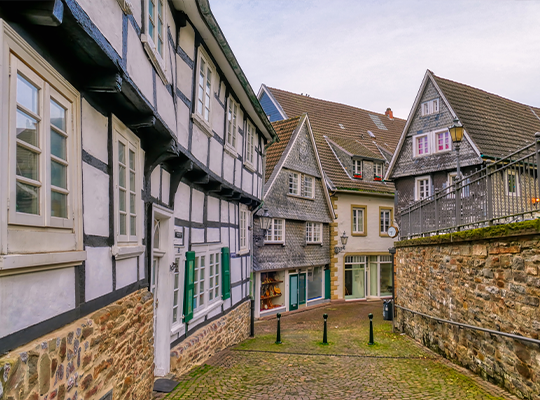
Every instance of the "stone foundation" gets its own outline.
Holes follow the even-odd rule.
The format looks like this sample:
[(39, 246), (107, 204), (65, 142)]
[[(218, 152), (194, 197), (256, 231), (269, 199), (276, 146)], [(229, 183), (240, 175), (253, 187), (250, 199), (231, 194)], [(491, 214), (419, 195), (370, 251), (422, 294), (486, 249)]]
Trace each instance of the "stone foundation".
[(100, 399), (112, 390), (112, 399), (151, 399), (153, 383), (153, 335), (152, 331), (153, 317), (152, 295), (145, 289), (141, 289), (90, 315), (12, 351), (0, 359), (0, 400), (54, 400)]
[[(445, 236), (398, 242), (396, 258), (397, 281), (396, 304), (435, 317), (494, 330), (538, 339), (540, 330), (540, 233), (527, 236), (526, 232), (540, 232), (540, 221), (535, 221), (531, 231), (530, 223), (513, 224), (507, 237), (489, 238), (491, 233), (500, 233), (501, 227), (488, 228)], [(424, 345), (522, 398), (531, 399), (540, 399), (540, 346), (496, 335), (450, 326), (398, 309), (395, 323), (398, 330), (406, 333)]]
[(218, 352), (228, 347), (236, 344), (248, 338), (250, 333), (250, 328), (251, 310), (249, 299), (227, 314), (190, 334), (187, 338), (171, 350), (171, 360), (170, 364), (171, 372), (177, 375), (185, 373), (195, 366), (203, 363), (212, 356)]

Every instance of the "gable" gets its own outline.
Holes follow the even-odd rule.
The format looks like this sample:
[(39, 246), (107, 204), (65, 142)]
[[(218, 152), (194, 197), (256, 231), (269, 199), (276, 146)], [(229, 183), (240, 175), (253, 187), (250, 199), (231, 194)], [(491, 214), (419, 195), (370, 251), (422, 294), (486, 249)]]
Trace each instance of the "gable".
[(269, 117), (270, 122), (280, 121), (284, 119), (280, 112), (268, 94), (264, 90), (261, 97), (260, 95), (259, 101), (264, 111)]
[(309, 136), (307, 124), (303, 124), (303, 125), (295, 140), (293, 147), (291, 148), (283, 167), (286, 168), (304, 173), (316, 177), (321, 178), (318, 166), (316, 160), (316, 155), (311, 140)]

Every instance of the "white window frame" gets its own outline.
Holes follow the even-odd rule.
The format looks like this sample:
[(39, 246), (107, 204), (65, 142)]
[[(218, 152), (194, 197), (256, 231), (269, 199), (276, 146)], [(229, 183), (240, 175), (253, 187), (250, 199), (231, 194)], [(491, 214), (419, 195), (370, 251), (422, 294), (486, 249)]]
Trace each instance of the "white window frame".
[(322, 238), (323, 234), (322, 229), (322, 223), (312, 222), (306, 222), (306, 243), (309, 244), (321, 244), (322, 242)]
[(240, 104), (234, 100), (233, 96), (229, 96), (227, 103), (226, 118), (226, 128), (225, 149), (229, 151), (233, 157), (237, 157), (237, 148), (239, 136), (238, 131), (242, 123), (242, 119), (240, 119)]
[(246, 124), (245, 143), (245, 164), (250, 170), (255, 171), (256, 149), (256, 129), (254, 125), (248, 120)]
[[(273, 218), (272, 219), (268, 229), (266, 235), (264, 243), (267, 244), (275, 244), (284, 243), (285, 239), (285, 219)], [(280, 222), (281, 226), (281, 238), (275, 238), (277, 237), (276, 232), (276, 227), (277, 221), (282, 221)]]
[[(443, 130), (434, 132), (434, 152), (437, 153), (441, 153), (448, 152), (452, 151), (453, 147), (453, 145), (449, 131), (446, 129)], [(440, 135), (444, 135), (446, 134), (447, 135), (449, 148), (447, 149), (439, 150), (439, 139)]]
[[(363, 206), (354, 206), (353, 204), (351, 215), (351, 227), (353, 235), (366, 235), (366, 227), (367, 207)], [(362, 215), (361, 221), (359, 220), (358, 215), (360, 211)], [(355, 225), (355, 218), (357, 223)], [(356, 217), (355, 216), (356, 213)]]
[[(393, 212), (392, 208), (388, 208), (382, 207), (379, 210), (379, 231), (381, 236), (388, 236), (388, 230), (391, 225), (392, 227), (392, 222)], [(383, 219), (383, 214), (388, 214), (388, 223), (387, 225), (384, 217)]]
[[(164, 84), (168, 83), (166, 75), (166, 65), (165, 61), (167, 56), (168, 43), (167, 26), (167, 12), (168, 4), (166, 0), (144, 0), (144, 17), (143, 30), (141, 35), (141, 39), (144, 48), (157, 72)], [(158, 31), (158, 20), (154, 20), (154, 27), (155, 31), (154, 35), (161, 35), (161, 39), (163, 40), (163, 48), (161, 53), (159, 52), (157, 43), (150, 33), (149, 25), (150, 23), (150, 10), (151, 4), (154, 4), (155, 10), (155, 17), (159, 19), (161, 16), (162, 23), (161, 32)], [(162, 16), (158, 15), (158, 3), (162, 3)]]
[[(431, 177), (429, 175), (425, 176), (415, 177), (415, 201), (416, 201), (427, 198), (432, 195), (431, 194), (431, 185), (432, 185), (431, 181)], [(420, 187), (420, 182), (422, 181), (427, 181), (427, 195), (421, 198)]]
[(374, 181), (376, 176), (380, 177), (381, 181), (383, 178), (383, 164), (381, 163), (375, 162), (374, 165)]
[[(415, 135), (413, 138), (413, 156), (416, 157), (423, 157), (431, 154), (431, 146), (430, 133), (424, 133), (426, 134)], [(420, 139), (424, 139), (422, 138), (426, 138), (427, 142), (427, 149), (425, 153), (421, 154), (420, 155), (419, 148), (418, 149)]]
[[(205, 256), (205, 262), (203, 282), (204, 281), (202, 293), (200, 290), (200, 286), (195, 286), (195, 278), (194, 281), (194, 298), (198, 296), (196, 303), (197, 305), (193, 310), (194, 313), (193, 318), (190, 324), (193, 325), (198, 323), (197, 319), (206, 314), (223, 303), (222, 297), (222, 268), (221, 245), (217, 246), (205, 246), (196, 248), (194, 245), (193, 251), (195, 251), (195, 265), (198, 266), (199, 271), (197, 283), (200, 283), (201, 279), (200, 272), (200, 265), (201, 257)], [(214, 268), (214, 275), (210, 276), (211, 263), (210, 262), (211, 255), (214, 255), (214, 266), (215, 266), (216, 255), (219, 260), (219, 274), (216, 275)], [(213, 282), (212, 289), (218, 288), (218, 294), (211, 299), (209, 294), (211, 277), (213, 277)], [(204, 302), (202, 306), (199, 301), (201, 294), (202, 294)]]
[[(312, 199), (315, 197), (315, 178), (311, 176), (307, 175), (302, 175), (302, 197), (304, 197)], [(306, 180), (310, 180), (311, 182), (311, 190), (307, 190)]]
[(358, 177), (355, 176), (355, 178), (360, 179), (362, 179), (363, 175), (363, 160), (360, 160), (357, 159), (353, 160), (353, 175), (361, 175)]
[[(192, 116), (193, 121), (208, 137), (213, 137), (212, 126), (211, 128), (212, 118), (212, 108), (214, 92), (214, 87), (213, 83), (216, 69), (208, 56), (202, 47), (199, 47), (197, 56), (196, 75), (196, 83), (195, 98), (193, 99), (194, 109)], [(206, 70), (204, 72), (203, 93), (202, 112), (199, 111), (199, 99), (201, 87), (201, 78), (200, 69), (203, 62), (206, 66)], [(209, 81), (210, 85), (210, 90), (208, 110), (208, 119), (206, 119), (204, 114), (206, 108), (204, 103), (206, 93), (205, 89)], [(208, 70), (210, 70), (211, 76), (208, 80)]]
[[(519, 197), (520, 195), (519, 174), (514, 170), (506, 170), (504, 173), (504, 180), (505, 194), (508, 196), (512, 196)], [(515, 190), (516, 191), (512, 192), (509, 190), (509, 175), (514, 176), (515, 182)]]
[[(113, 175), (114, 197), (115, 244), (119, 246), (142, 245), (143, 211), (141, 196), (143, 173), (143, 161), (144, 153), (140, 145), (140, 139), (134, 134), (121, 122), (117, 118), (113, 116)], [(136, 235), (131, 235), (130, 229), (131, 223), (126, 224), (126, 234), (120, 234), (119, 185), (119, 163), (118, 156), (119, 142), (122, 142), (126, 147), (126, 158), (129, 163), (129, 149), (135, 152), (135, 205), (136, 231)], [(126, 172), (126, 185), (128, 193), (126, 199), (127, 223), (131, 214), (130, 206), (131, 202), (129, 194), (129, 164)]]
[(248, 208), (244, 204), (240, 204), (239, 211), (239, 242), (240, 252), (243, 253), (247, 252), (249, 249), (249, 235), (248, 231), (249, 219), (250, 214)]
[(301, 191), (301, 183), (300, 178), (301, 174), (296, 172), (290, 171), (289, 170), (288, 177), (288, 194), (290, 195), (299, 196)]
[(420, 104), (421, 110), (421, 116), (425, 116), (438, 113), (440, 110), (440, 105), (439, 98), (435, 98), (437, 99), (432, 99), (424, 102)]

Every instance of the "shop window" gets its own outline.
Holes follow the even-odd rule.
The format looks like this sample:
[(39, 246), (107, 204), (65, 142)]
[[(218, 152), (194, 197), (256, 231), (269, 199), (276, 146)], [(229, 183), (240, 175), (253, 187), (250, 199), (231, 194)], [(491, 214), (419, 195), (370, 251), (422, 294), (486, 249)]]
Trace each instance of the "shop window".
[(322, 241), (322, 224), (320, 223), (306, 222), (306, 242), (309, 243), (321, 243)]
[(320, 298), (322, 298), (323, 292), (322, 294), (323, 284), (323, 266), (318, 266), (320, 267), (316, 267), (308, 269), (307, 285), (308, 297), (308, 301)]
[(285, 288), (284, 281), (285, 271), (273, 272), (261, 273), (260, 302), (260, 308), (261, 312), (267, 311), (285, 306), (285, 299), (283, 295)]
[(366, 256), (353, 255), (355, 256), (345, 256), (345, 272), (344, 293), (345, 299), (360, 299), (366, 297), (365, 290), (366, 259)]
[(285, 219), (272, 219), (272, 220), (266, 234), (265, 240), (265, 244), (267, 243), (271, 244), (272, 243), (283, 243), (285, 235)]

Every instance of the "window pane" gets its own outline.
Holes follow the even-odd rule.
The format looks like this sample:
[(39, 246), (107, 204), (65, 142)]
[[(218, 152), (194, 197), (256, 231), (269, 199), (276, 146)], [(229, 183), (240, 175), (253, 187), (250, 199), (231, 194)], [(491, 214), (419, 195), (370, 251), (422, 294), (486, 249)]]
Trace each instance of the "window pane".
[(38, 114), (38, 88), (36, 87), (23, 77), (19, 73), (17, 76), (17, 102), (31, 111)]
[[(161, 56), (163, 53), (163, 42), (161, 38), (158, 38), (158, 51)], [(161, 21), (159, 21), (159, 25), (161, 25)], [(161, 27), (158, 28), (161, 29)]]
[(16, 211), (18, 212), (32, 214), (39, 214), (39, 188), (19, 182), (16, 182)]
[(27, 178), (35, 180), (39, 180), (39, 155), (27, 149), (17, 145), (16, 156), (17, 163), (16, 168), (16, 174)]
[(119, 210), (125, 212), (126, 210), (126, 192), (123, 190), (119, 190)]
[(26, 142), (34, 146), (39, 146), (39, 142), (37, 128), (37, 121), (31, 117), (19, 110), (17, 110), (16, 127), (16, 134), (18, 139)]
[(135, 216), (131, 216), (130, 219), (130, 235), (135, 236), (136, 234), (136, 218)]
[(130, 172), (130, 191), (135, 192), (135, 174), (134, 172)]
[(67, 218), (67, 195), (53, 191), (51, 191), (51, 216), (63, 218)]
[(126, 188), (126, 171), (125, 167), (121, 166), (119, 166), (119, 186), (122, 188)]
[(121, 235), (125, 235), (126, 233), (126, 215), (124, 214), (120, 214), (120, 218), (119, 222), (120, 228), (120, 233)]
[(51, 161), (51, 185), (62, 188), (67, 190), (67, 167), (54, 161)]
[(129, 167), (131, 170), (135, 170), (135, 155), (134, 151), (130, 150), (129, 151)]
[(50, 130), (51, 138), (51, 153), (55, 156), (60, 158), (66, 161), (66, 138), (52, 129)]
[(50, 103), (50, 120), (51, 124), (64, 131), (66, 131), (65, 111), (66, 110), (53, 100), (51, 100)]
[(123, 143), (119, 142), (118, 145), (118, 162), (125, 165), (125, 146)]
[(136, 197), (135, 194), (131, 193), (130, 194), (130, 212), (131, 214), (135, 214), (136, 213), (135, 210)]

